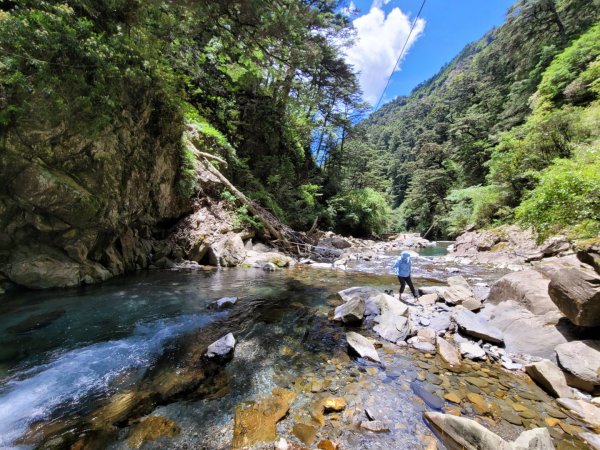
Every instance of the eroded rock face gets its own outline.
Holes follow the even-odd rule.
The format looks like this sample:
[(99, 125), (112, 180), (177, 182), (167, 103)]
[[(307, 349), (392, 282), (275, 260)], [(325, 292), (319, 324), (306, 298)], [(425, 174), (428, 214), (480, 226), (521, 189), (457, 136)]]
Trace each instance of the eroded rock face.
[(175, 219), (190, 210), (191, 202), (177, 193), (179, 170), (179, 147), (183, 129), (181, 118), (170, 108), (162, 108), (164, 101), (154, 92), (138, 92), (134, 109), (124, 109), (112, 123), (91, 137), (63, 124), (53, 124), (42, 114), (32, 116), (30, 120), (15, 125), (6, 131), (0, 156), (0, 177), (7, 182), (0, 189), (0, 271), (14, 283), (32, 288), (62, 287), (101, 281), (118, 273), (148, 266), (152, 249), (148, 244), (161, 221)]
[(582, 263), (579, 267), (565, 267), (552, 273), (548, 289), (550, 297), (563, 314), (576, 325), (588, 327), (596, 327), (600, 326), (600, 275), (593, 270), (592, 267)]

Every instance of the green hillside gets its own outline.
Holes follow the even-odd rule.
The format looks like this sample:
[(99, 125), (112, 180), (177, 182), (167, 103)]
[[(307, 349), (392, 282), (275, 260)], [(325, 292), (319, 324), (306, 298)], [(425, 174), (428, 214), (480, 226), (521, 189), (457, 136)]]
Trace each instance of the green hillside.
[[(533, 226), (541, 238), (561, 232), (577, 237), (593, 236), (600, 231), (600, 125), (600, 2), (576, 0), (520, 0), (509, 10), (505, 24), (468, 46), (435, 76), (415, 89), (410, 96), (394, 100), (354, 128), (346, 146), (372, 156), (368, 174), (362, 176), (377, 181), (366, 185), (387, 194), (394, 209), (394, 228), (429, 232), (429, 237), (455, 236), (470, 224), (482, 227), (504, 222), (519, 222)], [(352, 162), (348, 161), (344, 173), (352, 175)]]

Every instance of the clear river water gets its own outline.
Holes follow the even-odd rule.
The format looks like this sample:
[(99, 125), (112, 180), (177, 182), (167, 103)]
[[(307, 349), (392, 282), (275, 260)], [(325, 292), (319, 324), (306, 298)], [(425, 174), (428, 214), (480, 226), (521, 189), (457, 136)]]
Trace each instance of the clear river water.
[[(317, 434), (342, 444), (344, 449), (414, 449), (430, 446), (434, 437), (421, 418), (424, 410), (444, 410), (455, 405), (443, 400), (444, 393), (452, 389), (469, 390), (462, 377), (486, 369), (475, 365), (455, 374), (443, 370), (435, 360), (406, 348), (383, 347), (384, 367), (348, 357), (344, 336), (345, 329), (327, 318), (339, 301), (335, 293), (350, 286), (366, 285), (397, 290), (396, 279), (387, 273), (395, 255), (387, 255), (372, 261), (351, 263), (345, 272), (301, 266), (274, 272), (244, 268), (192, 271), (148, 271), (116, 278), (101, 285), (63, 290), (9, 292), (0, 301), (0, 448), (130, 449), (128, 437), (140, 418), (150, 414), (172, 419), (179, 427), (175, 435), (147, 441), (142, 448), (231, 448), (234, 409), (240, 402), (259, 399), (278, 387), (294, 390), (299, 394), (288, 416), (278, 425), (278, 434), (294, 442), (291, 430), (295, 422), (309, 422), (311, 406), (325, 392), (345, 397), (349, 405), (345, 413), (331, 416)], [(441, 260), (447, 245), (424, 250), (414, 267), (416, 285), (439, 283), (459, 270), (473, 281), (487, 282), (500, 275), (485, 268), (453, 267)], [(234, 359), (225, 364), (208, 363), (201, 356), (207, 345), (231, 330), (237, 341)], [(392, 425), (387, 433), (370, 433), (355, 426), (367, 406)], [(498, 391), (533, 392), (535, 387), (508, 375), (495, 376), (490, 382)], [(490, 426), (507, 437), (515, 437), (523, 428), (503, 419)], [(224, 296), (240, 297), (234, 308), (223, 311), (210, 310), (208, 304)], [(536, 390), (531, 408), (542, 420), (544, 403), (551, 401)], [(562, 448), (586, 448), (564, 435)], [(465, 407), (463, 414), (477, 416), (479, 412)]]

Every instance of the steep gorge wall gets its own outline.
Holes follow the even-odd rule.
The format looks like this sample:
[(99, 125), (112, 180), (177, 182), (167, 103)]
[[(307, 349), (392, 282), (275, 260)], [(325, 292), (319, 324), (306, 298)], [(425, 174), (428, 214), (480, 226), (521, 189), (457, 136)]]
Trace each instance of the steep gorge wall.
[(149, 94), (137, 100), (135, 108), (127, 108), (99, 133), (90, 138), (65, 123), (56, 126), (34, 116), (0, 135), (0, 284), (8, 280), (29, 288), (64, 287), (97, 282), (125, 272), (148, 266), (150, 256), (156, 251), (153, 236), (160, 231), (160, 224), (174, 221), (190, 209), (190, 202), (178, 195), (178, 182), (181, 163), (180, 143), (182, 130), (182, 119), (174, 109), (166, 107), (156, 95)]

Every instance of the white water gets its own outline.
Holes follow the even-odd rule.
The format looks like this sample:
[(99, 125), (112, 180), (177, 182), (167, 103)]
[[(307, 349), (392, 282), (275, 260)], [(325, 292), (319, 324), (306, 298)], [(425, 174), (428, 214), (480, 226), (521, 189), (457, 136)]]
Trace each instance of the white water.
[(166, 343), (176, 337), (205, 326), (214, 320), (215, 316), (187, 315), (176, 318), (159, 320), (149, 324), (138, 324), (131, 337), (123, 339), (99, 343), (73, 350), (63, 354), (51, 362), (17, 374), (16, 378), (5, 385), (0, 393), (0, 448), (26, 448), (14, 445), (15, 441), (25, 433), (31, 423), (48, 418), (57, 407), (66, 404), (75, 404), (92, 394), (108, 390), (111, 382), (120, 374), (127, 370), (136, 369), (140, 370), (139, 377), (151, 365), (153, 360), (161, 351)]

